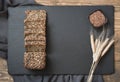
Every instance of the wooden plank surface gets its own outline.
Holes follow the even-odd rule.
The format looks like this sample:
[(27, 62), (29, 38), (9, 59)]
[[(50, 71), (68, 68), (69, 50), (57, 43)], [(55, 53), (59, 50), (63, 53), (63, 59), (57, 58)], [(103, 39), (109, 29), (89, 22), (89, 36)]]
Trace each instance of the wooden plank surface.
[[(104, 78), (105, 82), (119, 82), (120, 80), (120, 0), (35, 0), (37, 3), (45, 5), (80, 5), (78, 6), (83, 5), (114, 5), (115, 9), (115, 73), (111, 75), (105, 75)], [(13, 82), (13, 81), (12, 77), (8, 74), (7, 69), (7, 64), (6, 60), (0, 58), (0, 82)]]

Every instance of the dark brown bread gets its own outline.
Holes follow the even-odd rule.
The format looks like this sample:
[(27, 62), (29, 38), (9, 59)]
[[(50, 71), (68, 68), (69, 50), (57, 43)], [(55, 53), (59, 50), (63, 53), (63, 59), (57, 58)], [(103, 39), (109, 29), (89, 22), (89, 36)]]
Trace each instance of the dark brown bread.
[(29, 10), (25, 11), (26, 15), (26, 19), (24, 21), (24, 36), (25, 50), (26, 50), (24, 54), (24, 64), (25, 68), (35, 70), (40, 70), (45, 68), (46, 62), (46, 51), (45, 53), (46, 45), (46, 36), (45, 38), (46, 32), (46, 25), (45, 27), (46, 21), (46, 11), (44, 10)]
[(94, 12), (89, 16), (89, 19), (91, 23), (94, 27), (101, 27), (102, 26), (107, 22), (107, 18), (105, 16), (102, 12), (103, 11), (98, 10)]

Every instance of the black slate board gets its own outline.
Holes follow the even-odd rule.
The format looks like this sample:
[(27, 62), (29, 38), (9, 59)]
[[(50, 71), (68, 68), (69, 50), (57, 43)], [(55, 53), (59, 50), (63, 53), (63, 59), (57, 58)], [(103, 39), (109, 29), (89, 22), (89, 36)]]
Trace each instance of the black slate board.
[[(9, 73), (14, 75), (15, 74), (88, 74), (91, 65), (92, 59), (92, 53), (90, 44), (89, 35), (91, 25), (89, 22), (88, 18), (89, 14), (95, 10), (100, 9), (104, 12), (108, 19), (110, 24), (110, 27), (113, 31), (114, 27), (114, 10), (113, 6), (25, 6), (23, 7), (9, 8), (9, 26), (8, 53), (8, 68)], [(47, 66), (45, 70), (39, 71), (34, 71), (25, 69), (23, 63), (23, 57), (25, 49), (24, 46), (24, 25), (23, 21), (25, 17), (25, 15), (24, 11), (28, 9), (45, 9), (47, 12), (47, 36), (46, 34), (47, 40), (47, 47), (46, 51), (47, 53)], [(110, 74), (114, 72), (114, 47), (112, 46), (105, 57), (103, 58), (96, 71), (95, 74)]]

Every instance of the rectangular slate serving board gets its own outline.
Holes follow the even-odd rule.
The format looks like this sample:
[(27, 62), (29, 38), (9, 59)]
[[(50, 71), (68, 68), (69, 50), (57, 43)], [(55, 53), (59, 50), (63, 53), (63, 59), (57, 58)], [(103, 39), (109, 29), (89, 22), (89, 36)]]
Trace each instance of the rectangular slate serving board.
[[(92, 27), (88, 19), (89, 14), (98, 9), (101, 9), (109, 20), (109, 26), (111, 30), (114, 30), (114, 10), (113, 6), (22, 6), (24, 7), (9, 8), (9, 17), (8, 44), (8, 69), (9, 73), (13, 75), (16, 74), (88, 74), (92, 61), (92, 54), (89, 35), (90, 29)], [(47, 61), (46, 69), (41, 71), (38, 71), (28, 70), (24, 68), (23, 59), (24, 54), (25, 50), (24, 45), (24, 26), (25, 10), (27, 10), (28, 9), (45, 9), (47, 12), (47, 32), (46, 30), (47, 34), (46, 36), (47, 40), (47, 46), (46, 50), (47, 56)], [(105, 57), (102, 60), (98, 66), (95, 72), (95, 74), (110, 74), (114, 72), (114, 46), (112, 46)]]

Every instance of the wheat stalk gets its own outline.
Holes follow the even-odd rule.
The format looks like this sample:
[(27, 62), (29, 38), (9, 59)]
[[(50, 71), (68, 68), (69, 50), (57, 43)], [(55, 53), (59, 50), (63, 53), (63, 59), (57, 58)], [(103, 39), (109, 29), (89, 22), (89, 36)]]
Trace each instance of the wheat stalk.
[(87, 80), (87, 82), (92, 82), (93, 74), (102, 57), (103, 57), (112, 45), (114, 42), (114, 38), (112, 37), (113, 38), (109, 38), (107, 37), (109, 33), (106, 34), (107, 30), (106, 32), (105, 27), (103, 27), (103, 30), (99, 36), (95, 39), (94, 36), (93, 30), (90, 31), (90, 38), (91, 46), (93, 54), (93, 60), (89, 73)]

